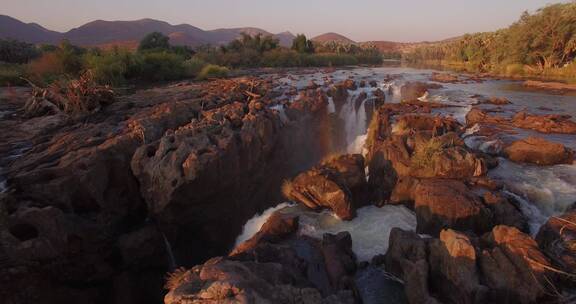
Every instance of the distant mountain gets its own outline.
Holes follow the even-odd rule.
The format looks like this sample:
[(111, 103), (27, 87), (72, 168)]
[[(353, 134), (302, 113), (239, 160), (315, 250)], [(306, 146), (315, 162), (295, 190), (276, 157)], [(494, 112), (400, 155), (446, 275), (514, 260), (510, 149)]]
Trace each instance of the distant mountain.
[(119, 45), (132, 48), (136, 47), (141, 39), (147, 34), (153, 32), (160, 32), (170, 37), (171, 43), (177, 45), (199, 46), (205, 44), (219, 45), (228, 43), (240, 37), (241, 33), (252, 35), (260, 34), (273, 36), (279, 39), (282, 46), (290, 46), (294, 37), (291, 33), (285, 32), (275, 35), (262, 29), (249, 27), (243, 28), (219, 29), (206, 31), (188, 24), (172, 25), (166, 22), (152, 19), (145, 19), (130, 21), (110, 21), (98, 20), (90, 22), (64, 33), (47, 30), (39, 25), (33, 23), (27, 24), (8, 16), (0, 15), (0, 38), (10, 38), (31, 43), (56, 43), (63, 39), (68, 39), (71, 43), (84, 46), (98, 46), (109, 47), (113, 45)]
[(41, 26), (35, 23), (25, 23), (9, 16), (0, 15), (0, 38), (8, 38), (15, 39), (31, 43), (48, 43), (56, 41), (61, 34), (57, 32), (48, 30)]
[(312, 41), (320, 43), (333, 42), (343, 43), (348, 44), (356, 44), (356, 42), (342, 35), (335, 33), (329, 32), (331, 33), (326, 33), (315, 37), (311, 39)]
[(64, 38), (70, 40), (73, 44), (84, 45), (98, 45), (118, 41), (139, 41), (146, 35), (152, 32), (160, 32), (168, 36), (174, 36), (176, 44), (184, 44), (193, 46), (208, 43), (206, 32), (200, 29), (187, 24), (177, 25), (172, 25), (166, 22), (150, 19), (143, 19), (132, 21), (109, 21), (99, 20), (93, 21), (62, 34)]
[(291, 47), (294, 39), (295, 37), (295, 35), (288, 31), (280, 33), (279, 33), (274, 36), (278, 39), (281, 46)]

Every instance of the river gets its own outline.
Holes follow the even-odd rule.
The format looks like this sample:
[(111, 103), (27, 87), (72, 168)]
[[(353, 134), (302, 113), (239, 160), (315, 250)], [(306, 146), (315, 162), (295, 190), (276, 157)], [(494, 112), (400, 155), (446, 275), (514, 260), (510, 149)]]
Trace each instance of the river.
[[(237, 243), (247, 239), (257, 232), (273, 211), (280, 209), (284, 212), (300, 214), (302, 223), (298, 233), (318, 237), (326, 232), (335, 233), (341, 231), (347, 231), (351, 233), (353, 241), (353, 249), (360, 261), (368, 261), (375, 255), (385, 253), (388, 246), (388, 234), (393, 227), (398, 227), (408, 230), (416, 230), (416, 219), (414, 213), (403, 206), (365, 207), (358, 210), (358, 216), (351, 221), (342, 221), (328, 211), (317, 213), (308, 211), (301, 207), (285, 203), (253, 217), (245, 227)], [(522, 204), (521, 209), (529, 220), (531, 234), (536, 233), (541, 225), (551, 216), (560, 214), (576, 202), (576, 165), (537, 166), (514, 163), (504, 158), (499, 158), (499, 166), (489, 172), (489, 176), (504, 183), (506, 192)], [(464, 124), (466, 115), (473, 105), (478, 105), (483, 97), (501, 97), (506, 98), (512, 103), (498, 107), (502, 114), (511, 116), (524, 109), (536, 114), (567, 114), (576, 116), (576, 94), (559, 95), (547, 92), (530, 90), (523, 87), (520, 81), (488, 79), (482, 82), (470, 81), (466, 83), (442, 83), (443, 88), (431, 90), (429, 95), (421, 99), (455, 106), (454, 107), (435, 109), (436, 113), (452, 116)], [(387, 93), (386, 102), (400, 102), (400, 87), (408, 81), (419, 81), (430, 82), (430, 76), (435, 71), (400, 67), (382, 67), (380, 68), (362, 68), (338, 70), (331, 72), (318, 71), (310, 73), (294, 73), (287, 75), (272, 75), (280, 84), (280, 89), (288, 90), (294, 87), (302, 90), (313, 81), (325, 90), (330, 84), (349, 79), (368, 82), (373, 80), (377, 82), (377, 87)], [(346, 139), (349, 153), (363, 153), (363, 145), (366, 138), (367, 126), (364, 104), (356, 111), (354, 101), (359, 94), (366, 92), (369, 100), (375, 88), (367, 86), (349, 91), (348, 101), (337, 115), (345, 121)], [(532, 135), (536, 135), (559, 143), (576, 150), (576, 135), (545, 134), (523, 129), (515, 129), (506, 136), (508, 141)], [(470, 147), (488, 146), (492, 143), (485, 137), (476, 135), (474, 127), (466, 131), (465, 141)], [(330, 100), (329, 111), (335, 111), (333, 104)]]

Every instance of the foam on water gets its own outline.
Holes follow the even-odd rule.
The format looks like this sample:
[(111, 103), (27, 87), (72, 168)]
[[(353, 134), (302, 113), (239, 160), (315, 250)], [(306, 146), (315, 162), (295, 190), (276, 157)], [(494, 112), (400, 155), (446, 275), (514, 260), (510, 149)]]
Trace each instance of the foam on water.
[[(507, 190), (526, 200), (530, 204), (534, 204), (540, 211), (544, 218), (563, 213), (573, 204), (576, 202), (576, 165), (560, 165), (541, 167), (541, 166), (517, 164), (503, 158), (499, 158), (499, 166), (489, 172), (489, 176), (502, 181), (505, 185)], [(528, 211), (527, 217), (535, 216)]]
[(522, 197), (511, 192), (505, 190), (504, 193), (518, 202), (520, 210), (524, 216), (526, 216), (531, 236), (535, 236), (537, 234), (541, 226), (547, 221), (547, 217), (542, 213), (542, 211)]
[(288, 117), (286, 115), (285, 110), (283, 105), (279, 104), (277, 105), (272, 106), (269, 108), (278, 111), (280, 119), (281, 119), (282, 123), (286, 123), (288, 121)]
[(344, 221), (339, 219), (331, 212), (326, 210), (319, 213), (300, 209), (295, 213), (300, 215), (299, 226), (299, 233), (321, 239), (324, 233), (336, 233), (344, 231), (348, 231), (352, 237), (353, 249), (359, 261), (369, 261), (376, 255), (383, 254), (387, 252), (390, 231), (395, 227), (401, 228), (407, 230), (414, 231), (416, 227), (416, 219), (415, 214), (404, 206), (399, 206), (387, 205), (381, 208), (370, 206), (364, 207), (357, 210), (357, 215), (352, 221)]
[(328, 113), (335, 113), (336, 111), (334, 102), (332, 97), (328, 97)]
[(270, 208), (266, 210), (261, 214), (257, 214), (249, 220), (246, 223), (243, 228), (243, 232), (238, 236), (236, 240), (235, 245), (236, 246), (240, 244), (249, 239), (257, 233), (268, 219), (275, 211), (294, 205), (290, 203), (282, 203), (278, 205)]

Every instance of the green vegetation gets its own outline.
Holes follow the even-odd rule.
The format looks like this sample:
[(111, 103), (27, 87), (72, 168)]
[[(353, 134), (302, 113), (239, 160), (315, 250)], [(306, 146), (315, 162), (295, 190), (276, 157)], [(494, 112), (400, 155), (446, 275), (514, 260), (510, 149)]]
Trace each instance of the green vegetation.
[(161, 33), (157, 32), (152, 32), (144, 37), (141, 41), (138, 48), (139, 51), (158, 50), (168, 50), (170, 47), (169, 41), (169, 37), (166, 36)]
[(466, 35), (456, 40), (419, 48), (404, 57), (407, 61), (418, 63), (433, 63), (463, 67), (475, 71), (490, 72), (502, 75), (513, 76), (537, 75), (551, 77), (562, 77), (576, 80), (576, 2), (550, 5), (540, 9), (533, 14), (525, 12), (518, 21), (508, 28), (494, 32), (471, 34)]
[(10, 63), (15, 64), (23, 64), (28, 62), (32, 59), (37, 57), (40, 55), (40, 51), (36, 49), (34, 45), (26, 43), (13, 40), (0, 39), (0, 62)]
[(305, 35), (301, 34), (298, 34), (293, 41), (292, 48), (292, 50), (296, 51), (300, 53), (314, 53), (315, 50), (312, 41), (308, 40)]
[(382, 58), (378, 52), (374, 49), (368, 49), (359, 47), (335, 49), (323, 48), (315, 45), (303, 35), (299, 34), (294, 40), (291, 49), (280, 47), (277, 40), (269, 37), (243, 35), (240, 39), (234, 41), (225, 46), (215, 48), (207, 46), (197, 49), (196, 57), (210, 63), (233, 68), (260, 67), (321, 67), (366, 64), (381, 64)]
[(64, 40), (58, 46), (44, 45), (36, 46), (11, 40), (0, 40), (0, 85), (14, 85), (26, 83), (21, 78), (27, 79), (38, 85), (46, 86), (52, 83), (77, 79), (88, 71), (95, 82), (102, 85), (121, 86), (129, 83), (167, 81), (188, 78), (206, 79), (227, 77), (231, 68), (270, 67), (321, 67), (366, 64), (380, 64), (382, 59), (379, 53), (373, 49), (356, 46), (316, 46), (303, 35), (298, 35), (294, 41), (292, 49), (280, 47), (278, 40), (270, 36), (242, 34), (240, 38), (233, 41), (226, 45), (217, 47), (203, 46), (193, 50), (185, 46), (171, 46), (168, 37), (157, 31), (145, 36), (141, 41), (137, 50), (129, 50), (116, 47), (107, 50), (94, 48), (88, 49), (75, 46)]
[(416, 168), (427, 168), (433, 166), (433, 160), (434, 156), (440, 153), (450, 145), (445, 144), (440, 138), (434, 137), (428, 141), (416, 147), (414, 153), (411, 158), (411, 165)]
[(197, 77), (197, 79), (202, 80), (204, 80), (214, 78), (224, 78), (228, 76), (229, 70), (228, 68), (216, 65), (209, 64), (205, 66), (204, 66), (200, 72)]

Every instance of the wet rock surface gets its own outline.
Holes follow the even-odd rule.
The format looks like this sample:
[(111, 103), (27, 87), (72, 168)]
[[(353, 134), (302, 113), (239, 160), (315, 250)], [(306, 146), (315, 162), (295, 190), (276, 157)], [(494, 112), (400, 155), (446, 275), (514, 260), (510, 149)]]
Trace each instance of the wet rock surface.
[(312, 209), (318, 210), (322, 208), (330, 208), (340, 219), (349, 220), (354, 218), (356, 209), (364, 203), (367, 187), (364, 169), (364, 158), (360, 155), (345, 155), (334, 157), (323, 162), (319, 165), (310, 170), (299, 175), (291, 181), (287, 181), (283, 186), (283, 191), (286, 198), (304, 205)]
[(390, 248), (386, 256), (386, 269), (404, 279), (406, 288), (413, 287), (407, 294), (410, 303), (435, 303), (440, 302), (461, 303), (535, 303), (550, 297), (550, 293), (555, 287), (556, 278), (555, 273), (549, 270), (551, 264), (531, 237), (512, 227), (504, 226), (496, 226), (492, 231), (479, 238), (475, 234), (470, 235), (449, 229), (441, 231), (439, 239), (429, 239), (423, 238), (414, 233), (398, 229), (391, 232)]
[(344, 232), (335, 235), (325, 234), (322, 241), (294, 235), (293, 226), (299, 218), (281, 218), (279, 214), (274, 214), (254, 237), (234, 249), (231, 256), (214, 258), (189, 270), (182, 270), (172, 274), (167, 283), (169, 291), (165, 298), (165, 303), (216, 302), (226, 301), (231, 302), (266, 303), (355, 303), (358, 299), (354, 281), (351, 276), (356, 270), (355, 257), (351, 250), (352, 241), (349, 234)]
[[(574, 123), (570, 116), (518, 110), (518, 99), (465, 94), (450, 105), (437, 102), (434, 89), (449, 93), (454, 82), (461, 86), (476, 79), (433, 74), (448, 90), (419, 78), (402, 79), (402, 75), (387, 75), (383, 81), (351, 71), (338, 77), (312, 70), (304, 79), (288, 73), (262, 77), (248, 77), (199, 83), (184, 83), (140, 91), (124, 97), (78, 124), (59, 114), (28, 119), (18, 116), (19, 100), (5, 106), (12, 113), (0, 125), (15, 132), (0, 134), (0, 152), (12, 159), (0, 161), (0, 174), (8, 178), (8, 193), (0, 193), (0, 285), (0, 298), (13, 303), (226, 303), (562, 303), (574, 287), (574, 209), (564, 210), (553, 203), (572, 200), (569, 165), (574, 161), (569, 138)], [(553, 176), (564, 192), (533, 189), (528, 185), (492, 173), (503, 166), (541, 171)], [(300, 205), (283, 210), (268, 211), (250, 220), (252, 229), (245, 230), (247, 240), (231, 248), (247, 219), (283, 201), (280, 188), (287, 199)], [(517, 189), (526, 189), (556, 212), (549, 218), (535, 217), (537, 210)], [(535, 238), (528, 234), (543, 224)]]
[(540, 165), (571, 164), (574, 159), (574, 151), (571, 150), (565, 147), (561, 144), (548, 141), (542, 138), (534, 137), (527, 137), (529, 138), (513, 142), (510, 146), (506, 147), (504, 151), (510, 160), (521, 163), (530, 163)]
[(16, 115), (4, 123), (14, 129), (13, 137), (2, 135), (6, 142), (6, 153), (11, 152), (23, 141), (32, 148), (8, 164), (7, 172), (9, 192), (2, 196), (2, 214), (6, 214), (8, 221), (0, 230), (0, 258), (3, 262), (1, 273), (4, 290), (17, 291), (1, 295), (8, 301), (19, 298), (22, 303), (44, 298), (47, 303), (72, 301), (83, 297), (97, 301), (131, 303), (159, 303), (162, 296), (163, 275), (174, 263), (191, 266), (201, 260), (226, 252), (246, 220), (255, 213), (280, 200), (279, 189), (283, 179), (316, 162), (328, 152), (330, 141), (326, 133), (326, 98), (321, 94), (306, 94), (285, 109), (286, 120), (279, 111), (268, 108), (274, 97), (271, 81), (254, 78), (239, 78), (198, 84), (188, 83), (145, 90), (121, 98), (81, 123), (56, 115), (25, 119), (17, 115), (19, 100), (14, 100)]

